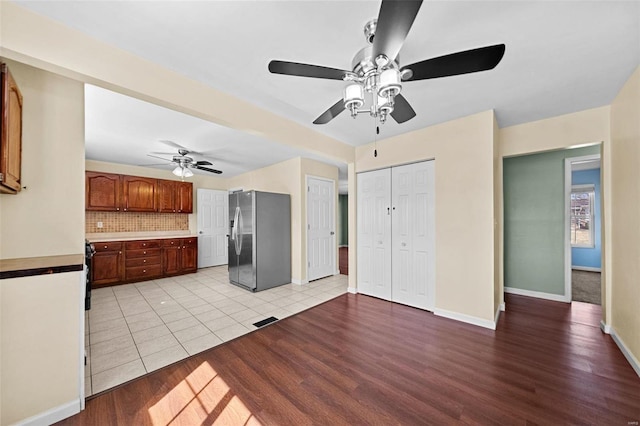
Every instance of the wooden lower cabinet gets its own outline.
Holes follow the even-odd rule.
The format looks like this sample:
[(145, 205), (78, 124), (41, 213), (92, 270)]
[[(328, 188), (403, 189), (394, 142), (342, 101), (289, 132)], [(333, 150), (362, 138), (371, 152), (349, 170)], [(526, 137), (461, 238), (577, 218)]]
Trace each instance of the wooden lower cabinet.
[(170, 276), (196, 272), (197, 268), (197, 238), (140, 240), (121, 242), (94, 243), (96, 252), (92, 260), (91, 271), (92, 288), (129, 283)]
[(163, 270), (165, 275), (171, 275), (188, 273), (197, 271), (197, 238), (189, 238), (187, 239), (178, 239), (164, 240), (163, 247)]
[(116, 284), (123, 281), (125, 277), (124, 272), (124, 266), (123, 243), (119, 242), (109, 242), (107, 243), (98, 243), (94, 244), (96, 252), (93, 257), (90, 271), (92, 287), (97, 287)]

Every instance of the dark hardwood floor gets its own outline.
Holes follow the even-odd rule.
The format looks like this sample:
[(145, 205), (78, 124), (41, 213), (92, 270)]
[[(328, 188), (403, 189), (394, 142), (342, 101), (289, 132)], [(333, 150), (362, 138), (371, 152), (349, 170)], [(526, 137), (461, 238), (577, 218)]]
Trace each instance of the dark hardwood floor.
[(628, 425), (640, 420), (640, 380), (610, 337), (599, 330), (600, 306), (580, 303), (566, 304), (507, 294), (507, 311), (503, 312), (496, 332), (435, 316), (427, 312), (361, 295), (346, 294), (321, 305), (155, 372), (88, 400), (85, 411), (61, 423), (69, 425), (163, 425), (238, 424), (291, 425), (494, 424), (522, 425), (529, 424), (552, 425), (567, 424)]

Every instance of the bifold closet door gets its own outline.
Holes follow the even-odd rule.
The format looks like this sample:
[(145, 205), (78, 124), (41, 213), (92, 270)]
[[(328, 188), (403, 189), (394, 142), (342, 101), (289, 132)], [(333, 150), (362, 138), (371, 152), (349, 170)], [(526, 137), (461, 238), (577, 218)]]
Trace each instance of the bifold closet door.
[(425, 309), (433, 310), (434, 306), (435, 261), (434, 256), (435, 243), (434, 234), (434, 161), (427, 161), (392, 168), (392, 280), (391, 301)]
[(383, 169), (375, 171), (358, 174), (357, 179), (357, 280), (358, 292), (364, 294), (385, 299), (391, 301), (391, 169)]

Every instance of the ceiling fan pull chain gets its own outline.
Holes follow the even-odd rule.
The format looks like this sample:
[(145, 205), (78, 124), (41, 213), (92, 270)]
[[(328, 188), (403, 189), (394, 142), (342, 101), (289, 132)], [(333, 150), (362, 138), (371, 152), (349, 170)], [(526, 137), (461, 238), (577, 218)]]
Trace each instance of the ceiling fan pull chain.
[(377, 125), (377, 116), (376, 118), (376, 134), (374, 138), (374, 157), (377, 157), (377, 135), (379, 135), (379, 125)]

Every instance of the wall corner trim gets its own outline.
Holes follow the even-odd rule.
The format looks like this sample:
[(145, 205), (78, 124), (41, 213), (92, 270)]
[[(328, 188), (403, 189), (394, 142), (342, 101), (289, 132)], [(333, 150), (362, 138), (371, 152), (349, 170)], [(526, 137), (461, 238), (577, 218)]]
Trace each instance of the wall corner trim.
[(619, 348), (638, 376), (640, 377), (640, 362), (633, 354), (625, 344), (622, 339), (618, 336), (614, 329), (611, 326), (610, 330), (610, 334), (612, 338)]
[(357, 294), (357, 289), (354, 287), (348, 287), (347, 290), (347, 292), (353, 294)]
[(502, 312), (506, 311), (506, 303), (501, 303), (499, 306), (500, 311), (504, 311)]
[(493, 328), (495, 331), (495, 326), (496, 328), (501, 314), (501, 312), (500, 305), (496, 311), (494, 318), (494, 328)]
[(22, 420), (15, 423), (15, 425), (24, 426), (32, 426), (48, 424), (53, 424), (76, 414), (80, 412), (81, 401), (79, 400), (74, 400), (50, 409), (38, 414)]
[(603, 333), (607, 334), (611, 334), (611, 327), (604, 322), (604, 320), (601, 320), (600, 323), (600, 327)]
[(446, 310), (437, 308), (432, 311), (435, 315), (474, 325), (493, 330), (497, 329), (496, 328), (496, 322), (489, 320), (484, 319), (477, 317)]
[(564, 295), (553, 294), (541, 292), (510, 287), (505, 286), (504, 289), (505, 293), (515, 294), (518, 295), (538, 298), (555, 301), (567, 303), (571, 303), (571, 298)]

